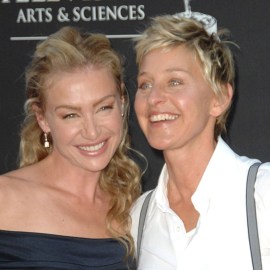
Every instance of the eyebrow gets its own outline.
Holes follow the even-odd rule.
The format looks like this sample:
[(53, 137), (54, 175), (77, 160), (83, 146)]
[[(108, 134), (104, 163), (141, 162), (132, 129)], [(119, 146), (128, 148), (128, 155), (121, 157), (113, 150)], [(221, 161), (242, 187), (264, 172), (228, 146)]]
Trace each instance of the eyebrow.
[[(191, 73), (188, 71), (188, 70), (180, 68), (172, 68), (174, 67), (165, 69), (165, 72), (169, 73), (170, 72), (183, 72), (189, 74)], [(138, 77), (140, 77), (148, 74), (150, 72), (144, 71), (142, 73), (141, 71), (138, 75)]]
[(94, 107), (98, 105), (104, 101), (110, 98), (114, 98), (115, 100), (116, 96), (115, 94), (111, 94), (111, 95), (104, 96), (104, 97), (94, 103)]
[(180, 68), (169, 68), (164, 71), (169, 72), (181, 72), (190, 73), (188, 70)]
[[(56, 111), (60, 109), (69, 109), (79, 111), (80, 109), (80, 107), (75, 105), (74, 106), (72, 105), (60, 105), (56, 107), (54, 111)], [(98, 100), (99, 101), (94, 102), (93, 107), (95, 107), (104, 101), (110, 98), (114, 98), (117, 96), (113, 94), (105, 96)]]

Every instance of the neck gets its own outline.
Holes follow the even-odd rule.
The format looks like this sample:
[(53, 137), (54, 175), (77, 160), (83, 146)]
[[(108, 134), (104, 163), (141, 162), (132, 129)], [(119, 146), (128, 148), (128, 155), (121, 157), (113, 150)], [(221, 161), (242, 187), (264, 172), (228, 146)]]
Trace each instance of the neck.
[(92, 172), (69, 164), (65, 164), (65, 161), (57, 159), (53, 155), (46, 158), (46, 159), (40, 162), (41, 170), (43, 174), (44, 183), (49, 186), (53, 188), (61, 190), (65, 192), (73, 194), (75, 196), (82, 198), (87, 198), (89, 200), (94, 202), (97, 197), (99, 197), (102, 192), (100, 189), (99, 184), (100, 172)]
[(165, 160), (168, 170), (168, 175), (169, 179), (168, 184), (168, 195), (175, 196), (172, 194), (178, 194), (181, 198), (189, 200), (197, 188), (201, 179), (210, 160), (213, 154), (216, 144), (215, 139), (209, 140), (202, 143), (202, 142), (178, 149), (168, 151), (164, 151), (164, 156)]

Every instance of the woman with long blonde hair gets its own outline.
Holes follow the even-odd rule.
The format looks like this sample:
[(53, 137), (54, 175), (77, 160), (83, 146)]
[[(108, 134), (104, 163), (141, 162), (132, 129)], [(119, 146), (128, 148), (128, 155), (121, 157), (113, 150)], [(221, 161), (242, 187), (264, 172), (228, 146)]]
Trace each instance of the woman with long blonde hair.
[(134, 246), (130, 231), (131, 222), (129, 213), (132, 203), (140, 193), (140, 172), (138, 167), (128, 156), (129, 144), (127, 134), (127, 125), (128, 101), (123, 81), (123, 74), (121, 58), (112, 48), (109, 41), (104, 35), (85, 33), (71, 27), (64, 27), (37, 46), (33, 59), (26, 72), (26, 89), (27, 99), (25, 105), (26, 118), (22, 126), (20, 149), (20, 168), (0, 176), (0, 201), (2, 206), (0, 212), (0, 268), (27, 269), (132, 269)]

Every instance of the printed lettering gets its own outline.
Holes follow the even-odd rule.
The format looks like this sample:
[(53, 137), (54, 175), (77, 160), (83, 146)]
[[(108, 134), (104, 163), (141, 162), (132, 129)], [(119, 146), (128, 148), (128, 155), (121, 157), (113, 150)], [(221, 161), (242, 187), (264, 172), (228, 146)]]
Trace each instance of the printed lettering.
[(25, 10), (21, 9), (19, 10), (16, 22), (19, 23), (37, 23), (47, 22), (47, 23), (52, 21), (52, 9), (50, 8), (42, 8), (30, 9), (30, 8)]
[(138, 8), (138, 15), (137, 19), (139, 20), (143, 20), (145, 18), (144, 5), (139, 5)]
[(91, 16), (87, 15), (89, 16), (88, 17), (86, 16), (85, 11), (88, 11), (88, 15), (89, 14), (91, 10), (91, 8), (89, 7), (83, 7), (81, 10), (80, 15), (81, 13), (81, 19), (84, 21), (91, 21)]
[(106, 19), (106, 17), (105, 6), (99, 6), (98, 8), (97, 6), (98, 12), (98, 20), (101, 21), (105, 21)]
[(132, 20), (136, 20), (137, 16), (135, 15), (137, 14), (136, 10), (137, 12), (136, 7), (135, 5), (131, 5), (130, 7), (129, 5), (129, 19)]
[(118, 9), (118, 15), (119, 19), (124, 20), (128, 20), (128, 16), (123, 16), (122, 11), (123, 9), (127, 10), (129, 8), (127, 6), (123, 5), (124, 6), (120, 6)]
[(75, 7), (74, 9), (73, 7), (73, 15), (74, 15), (72, 19), (73, 19), (74, 22), (79, 22), (80, 20), (80, 8), (79, 7)]

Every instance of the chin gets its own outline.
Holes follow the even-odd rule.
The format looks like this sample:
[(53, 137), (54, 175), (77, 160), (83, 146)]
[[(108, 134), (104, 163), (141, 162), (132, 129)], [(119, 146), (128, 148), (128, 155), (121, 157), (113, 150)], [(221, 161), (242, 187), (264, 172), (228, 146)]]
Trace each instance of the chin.
[(163, 150), (161, 151), (166, 150), (167, 147), (164, 145), (160, 144), (160, 142), (158, 143), (153, 143), (149, 142), (150, 146), (155, 149), (158, 150)]

